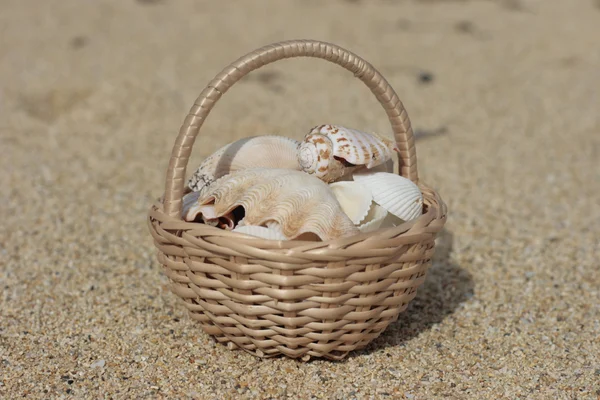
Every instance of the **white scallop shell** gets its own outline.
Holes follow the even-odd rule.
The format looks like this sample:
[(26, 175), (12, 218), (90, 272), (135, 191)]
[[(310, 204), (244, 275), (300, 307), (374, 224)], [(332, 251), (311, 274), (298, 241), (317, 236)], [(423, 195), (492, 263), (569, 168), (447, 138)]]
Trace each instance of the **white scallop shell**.
[(367, 215), (370, 209), (373, 198), (369, 190), (358, 182), (350, 181), (340, 181), (329, 184), (329, 186), (336, 198), (340, 204), (342, 209), (354, 224), (359, 224)]
[(355, 173), (353, 176), (354, 180), (362, 184), (370, 190), (373, 196), (375, 202), (397, 217), (405, 221), (409, 221), (418, 217), (422, 214), (423, 206), (423, 196), (418, 186), (408, 179), (396, 174), (381, 172), (371, 172), (367, 170), (363, 170)]
[(302, 234), (313, 233), (323, 240), (327, 240), (354, 235), (360, 232), (343, 211), (327, 184), (315, 177), (302, 172), (288, 169), (254, 168), (237, 171), (220, 178), (209, 186), (204, 195), (201, 195), (195, 205), (189, 207), (186, 216), (186, 220), (193, 220), (206, 209), (210, 218), (220, 217), (232, 212), (240, 206), (244, 209), (243, 225), (254, 225), (263, 226), (270, 222), (277, 222), (281, 228), (281, 232), (289, 239), (311, 236)]
[(368, 212), (366, 217), (361, 221), (358, 227), (360, 231), (364, 233), (372, 231), (379, 229), (390, 214), (389, 214), (387, 210), (374, 202), (372, 202), (371, 206)]
[(297, 159), (298, 146), (301, 142), (282, 136), (267, 135), (244, 138), (224, 146), (203, 161), (188, 181), (188, 187), (194, 191), (200, 191), (214, 181), (219, 178), (237, 170), (261, 167), (270, 168), (278, 168), (300, 170)]
[(272, 240), (287, 240), (288, 238), (278, 229), (273, 228), (264, 226), (246, 225), (239, 225), (232, 231), (254, 236), (260, 238)]

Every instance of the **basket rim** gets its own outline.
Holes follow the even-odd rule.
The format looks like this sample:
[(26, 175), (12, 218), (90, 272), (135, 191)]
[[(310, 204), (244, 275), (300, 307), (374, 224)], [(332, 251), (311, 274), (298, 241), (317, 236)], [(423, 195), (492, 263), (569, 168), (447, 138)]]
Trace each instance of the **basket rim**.
[(425, 227), (435, 220), (442, 221), (439, 229), (427, 232), (434, 236), (446, 222), (447, 214), (447, 207), (438, 192), (427, 185), (420, 180), (417, 184), (423, 194), (426, 211), (416, 219), (404, 223), (395, 227), (383, 228), (346, 237), (337, 238), (324, 241), (282, 240), (264, 239), (241, 233), (226, 230), (197, 222), (187, 222), (182, 219), (169, 216), (164, 210), (163, 198), (159, 199), (152, 204), (148, 213), (148, 223), (152, 224), (152, 220), (161, 220), (161, 228), (167, 231), (177, 231), (177, 237), (184, 231), (192, 234), (197, 233), (203, 236), (209, 236), (229, 239), (245, 245), (262, 249), (290, 249), (307, 251), (311, 250), (343, 249), (350, 245), (366, 241), (385, 240), (405, 234), (416, 226)]

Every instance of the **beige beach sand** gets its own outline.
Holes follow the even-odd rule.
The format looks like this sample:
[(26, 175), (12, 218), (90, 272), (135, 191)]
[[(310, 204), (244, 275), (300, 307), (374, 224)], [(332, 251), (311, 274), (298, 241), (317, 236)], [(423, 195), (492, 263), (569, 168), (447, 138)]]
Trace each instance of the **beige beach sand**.
[[(0, 398), (96, 398), (299, 399), (468, 398), (595, 399), (600, 397), (600, 147), (600, 4), (594, 0), (434, 1), (308, 1), (211, 2), (202, 0), (42, 1), (1, 0), (0, 15)], [(384, 74), (402, 98), (418, 134), (417, 149), (421, 178), (439, 191), (450, 207), (449, 220), (427, 280), (408, 310), (372, 345), (341, 362), (314, 361), (305, 363), (283, 358), (263, 361), (217, 344), (193, 323), (168, 289), (145, 223), (148, 205), (162, 194), (169, 154), (182, 120), (204, 85), (227, 64), (252, 49), (273, 42), (297, 37), (331, 41), (363, 56)], [(202, 130), (190, 168), (221, 145), (247, 135), (274, 133), (299, 138), (313, 126), (326, 122), (390, 133), (387, 118), (370, 92), (347, 72), (322, 60), (286, 60), (256, 72), (227, 92)]]

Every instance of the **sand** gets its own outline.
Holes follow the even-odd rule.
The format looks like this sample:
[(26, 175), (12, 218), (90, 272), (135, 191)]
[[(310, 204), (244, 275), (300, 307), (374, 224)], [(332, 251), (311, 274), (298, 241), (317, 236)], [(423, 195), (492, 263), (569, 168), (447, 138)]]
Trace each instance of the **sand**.
[[(0, 398), (67, 398), (90, 399), (170, 398), (221, 399), (253, 398), (350, 399), (354, 398), (595, 399), (600, 396), (600, 54), (600, 3), (591, 0), (439, 1), (262, 1), (254, 3), (181, 0), (43, 1), (4, 0), (0, 2)], [(268, 43), (293, 38), (330, 40), (363, 56), (385, 75), (406, 105), (416, 131), (420, 176), (443, 196), (451, 211), (431, 270), (407, 311), (376, 342), (339, 363), (317, 360), (307, 363), (286, 359), (260, 360), (214, 342), (194, 324), (171, 292), (159, 266), (145, 220), (148, 206), (162, 194), (169, 153), (185, 114), (207, 82), (236, 57)], [(333, 123), (389, 134), (390, 129), (384, 113), (366, 87), (341, 68), (318, 60), (286, 60), (253, 73), (225, 95), (201, 131), (190, 169), (222, 144), (248, 135), (276, 133), (298, 138), (316, 124)]]

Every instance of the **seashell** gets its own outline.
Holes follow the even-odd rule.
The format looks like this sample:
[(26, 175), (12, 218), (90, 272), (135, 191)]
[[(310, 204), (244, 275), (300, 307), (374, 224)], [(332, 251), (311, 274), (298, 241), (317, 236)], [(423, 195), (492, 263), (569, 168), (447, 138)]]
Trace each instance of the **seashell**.
[[(254, 168), (234, 172), (223, 177), (212, 183), (198, 199), (196, 203), (187, 209), (186, 220), (196, 220), (199, 214), (206, 212), (208, 219), (218, 218), (233, 212), (237, 207), (243, 207), (244, 215), (239, 225), (253, 225), (262, 226), (273, 221), (280, 225), (282, 234), (289, 239), (315, 236), (322, 240), (327, 240), (354, 235), (360, 232), (344, 212), (327, 184), (313, 176), (290, 169)], [(315, 235), (302, 235), (309, 233)]]
[(352, 181), (340, 181), (329, 184), (329, 186), (337, 200), (340, 204), (342, 209), (354, 224), (359, 224), (367, 215), (370, 209), (373, 198), (369, 190), (359, 183)]
[(395, 227), (400, 225), (406, 222), (406, 221), (399, 218), (393, 214), (389, 213), (387, 213), (380, 226), (380, 228), (386, 228)]
[(353, 181), (353, 177), (351, 172), (349, 173), (347, 173), (342, 176), (334, 181), (330, 183), (339, 182)]
[[(234, 211), (218, 216), (217, 216), (213, 205), (208, 205), (197, 207), (197, 202), (200, 192), (192, 192), (184, 197), (183, 203), (182, 216), (186, 221), (191, 222), (196, 221), (199, 215), (205, 224), (227, 230), (233, 230), (236, 224), (236, 219)], [(195, 194), (195, 197), (190, 195)]]
[(410, 180), (399, 175), (385, 172), (373, 172), (365, 170), (354, 173), (353, 177), (355, 181), (361, 183), (371, 191), (374, 201), (392, 214), (404, 221), (409, 221), (418, 217), (422, 214), (423, 206), (423, 196), (417, 185)]
[(191, 207), (194, 207), (197, 203), (200, 196), (200, 192), (191, 192), (183, 196), (182, 203), (182, 218), (187, 221), (190, 221), (189, 217), (188, 219), (188, 214)]
[[(393, 173), (394, 169), (394, 161), (391, 159), (384, 163), (370, 169), (367, 171), (374, 172), (386, 172)], [(353, 176), (354, 170), (350, 170), (352, 171), (346, 173), (342, 176), (334, 181), (335, 182), (354, 181)]]
[(297, 157), (298, 162), (302, 170), (307, 173), (313, 175), (326, 182), (332, 182), (340, 178), (356, 168), (343, 163), (334, 157), (333, 142), (327, 136), (318, 134), (309, 134), (305, 136), (303, 143), (299, 147)]
[(387, 210), (374, 202), (372, 202), (371, 206), (365, 218), (360, 222), (359, 229), (362, 233), (373, 231), (378, 229), (381, 227), (391, 214), (389, 214)]
[[(296, 240), (305, 241), (320, 241), (320, 240), (319, 236), (314, 233), (310, 232), (305, 232), (295, 237)], [(270, 230), (274, 230), (278, 232), (282, 235), (284, 236), (281, 230), (281, 226), (277, 222), (273, 221), (269, 221), (265, 223), (266, 227), (270, 229)]]
[(394, 151), (400, 152), (395, 142), (381, 136), (335, 125), (321, 125), (312, 129), (305, 137), (298, 150), (298, 161), (303, 171), (314, 175), (327, 182), (335, 181), (345, 175), (349, 169), (355, 169), (363, 166), (369, 169), (382, 164), (391, 159)]
[(249, 225), (239, 225), (232, 231), (235, 232), (241, 233), (261, 238), (271, 240), (287, 240), (288, 238), (278, 229), (270, 227), (263, 226)]
[(214, 181), (232, 172), (244, 169), (260, 167), (289, 169), (300, 170), (297, 160), (297, 153), (300, 142), (283, 136), (267, 135), (240, 139), (221, 148), (204, 160), (187, 182), (188, 187), (194, 191), (200, 191)]
[[(232, 212), (216, 217), (208, 217), (207, 215), (209, 211), (205, 209), (201, 209), (200, 213), (202, 217), (204, 223), (213, 226), (217, 227), (221, 229), (229, 230), (233, 230), (235, 226), (235, 220), (234, 213)], [(209, 212), (214, 215), (214, 208)]]
[(394, 171), (394, 161), (395, 160), (391, 159), (377, 166), (373, 167), (368, 170), (371, 172), (384, 172), (393, 173)]
[(364, 165), (369, 169), (383, 163), (392, 158), (393, 151), (400, 152), (395, 142), (391, 140), (374, 133), (368, 133), (357, 130), (334, 125), (321, 125), (312, 129), (308, 134), (320, 134), (325, 135), (330, 138), (334, 145), (334, 156), (342, 158), (347, 162), (354, 165)]

